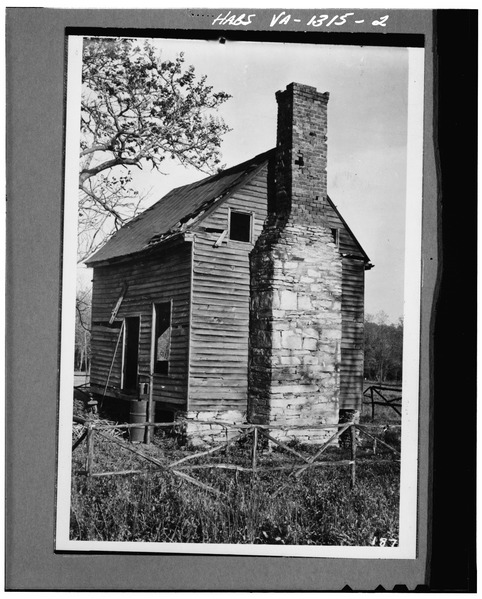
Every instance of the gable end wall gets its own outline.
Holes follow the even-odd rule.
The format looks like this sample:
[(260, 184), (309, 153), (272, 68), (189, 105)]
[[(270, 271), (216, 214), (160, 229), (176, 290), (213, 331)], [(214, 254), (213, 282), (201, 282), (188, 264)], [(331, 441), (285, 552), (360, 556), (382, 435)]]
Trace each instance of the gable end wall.
[[(249, 255), (262, 229), (267, 213), (267, 166), (244, 186), (237, 191), (194, 229), (193, 256), (193, 281), (189, 402), (189, 415), (207, 419), (219, 418), (228, 421), (245, 421), (247, 407), (249, 314), (250, 288)], [(253, 243), (247, 243), (226, 239), (217, 247), (213, 246), (228, 225), (229, 209), (254, 212)], [(204, 229), (217, 229), (214, 233)]]

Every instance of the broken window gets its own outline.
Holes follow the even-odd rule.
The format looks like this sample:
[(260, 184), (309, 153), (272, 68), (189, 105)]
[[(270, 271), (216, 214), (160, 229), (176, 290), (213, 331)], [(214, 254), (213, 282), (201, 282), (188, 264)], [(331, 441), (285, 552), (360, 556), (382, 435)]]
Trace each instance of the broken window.
[(155, 352), (154, 373), (161, 374), (167, 375), (169, 370), (170, 349), (171, 341), (171, 302), (166, 302), (155, 304), (155, 325), (156, 329), (155, 338)]
[(247, 242), (251, 242), (252, 220), (252, 213), (247, 213), (234, 211), (230, 211), (229, 238), (232, 240)]

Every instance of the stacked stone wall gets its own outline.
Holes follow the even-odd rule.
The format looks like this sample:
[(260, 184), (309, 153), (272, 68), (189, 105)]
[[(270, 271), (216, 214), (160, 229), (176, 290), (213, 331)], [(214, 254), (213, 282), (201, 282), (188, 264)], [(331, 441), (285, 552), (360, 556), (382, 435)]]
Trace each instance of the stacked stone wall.
[[(322, 228), (287, 227), (277, 245), (271, 248), (270, 259), (266, 261), (266, 253), (262, 246), (252, 256), (249, 387), (250, 386), (249, 418), (251, 422), (306, 426), (338, 422), (341, 348), (341, 261), (335, 245), (326, 230)], [(313, 441), (332, 433), (325, 431), (303, 431), (280, 433), (275, 434), (287, 438), (294, 436), (300, 438), (309, 435)], [(309, 244), (302, 242), (308, 232), (312, 238)]]
[[(341, 303), (342, 283), (342, 266), (341, 257), (324, 217), (323, 202), (326, 197), (326, 113), (328, 94), (321, 94), (311, 87), (291, 83), (284, 92), (278, 92), (278, 140), (274, 171), (274, 197), (265, 227), (251, 255), (251, 285), (249, 395), (248, 415), (252, 422), (305, 426), (338, 423), (342, 321)], [(318, 442), (328, 438), (334, 431), (295, 430), (282, 432), (273, 428), (273, 434), (281, 438), (297, 437), (301, 441)]]
[(193, 446), (199, 446), (210, 445), (223, 442), (234, 437), (239, 434), (239, 430), (235, 428), (235, 425), (246, 424), (246, 413), (238, 410), (218, 411), (208, 410), (210, 411), (190, 411), (185, 414), (187, 419), (185, 424), (184, 433), (189, 442)]

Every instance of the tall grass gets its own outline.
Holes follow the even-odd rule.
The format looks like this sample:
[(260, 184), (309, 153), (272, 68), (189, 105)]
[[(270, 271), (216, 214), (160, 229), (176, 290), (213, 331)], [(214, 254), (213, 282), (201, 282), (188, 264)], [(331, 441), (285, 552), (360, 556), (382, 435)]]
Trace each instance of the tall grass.
[[(225, 493), (221, 497), (194, 486), (165, 471), (137, 475), (90, 478), (81, 475), (73, 477), (71, 505), (71, 538), (75, 540), (176, 542), (187, 543), (226, 543), (316, 545), (368, 545), (376, 535), (397, 539), (399, 511), (399, 467), (395, 464), (378, 464), (374, 462), (358, 466), (356, 486), (351, 488), (348, 467), (337, 465), (308, 469), (298, 480), (284, 472), (261, 473), (254, 479), (251, 474), (217, 470), (197, 471), (195, 476)], [(106, 441), (96, 442), (96, 460), (98, 469), (130, 468), (137, 458), (124, 454), (123, 450)], [(174, 447), (169, 439), (157, 439), (156, 444), (145, 449), (158, 457), (187, 455)], [(85, 457), (80, 447), (74, 454), (74, 471), (82, 470)], [(287, 463), (291, 460), (286, 454), (273, 452), (271, 459)], [(250, 459), (244, 448), (235, 449), (240, 459)], [(340, 459), (340, 450), (332, 450), (332, 459)], [(275, 496), (280, 487), (285, 488)]]

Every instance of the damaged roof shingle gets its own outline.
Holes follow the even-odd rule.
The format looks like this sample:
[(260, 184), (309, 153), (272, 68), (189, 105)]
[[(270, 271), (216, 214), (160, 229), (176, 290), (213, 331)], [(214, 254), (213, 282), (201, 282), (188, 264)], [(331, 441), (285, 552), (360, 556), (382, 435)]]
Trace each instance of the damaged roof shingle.
[(134, 254), (150, 248), (165, 241), (175, 235), (186, 232), (191, 227), (200, 221), (209, 209), (215, 204), (229, 197), (238, 187), (246, 182), (267, 163), (274, 150), (270, 150), (220, 173), (191, 184), (175, 188), (152, 206), (125, 225), (117, 232), (95, 253), (85, 262), (89, 266), (93, 266), (98, 263)]

